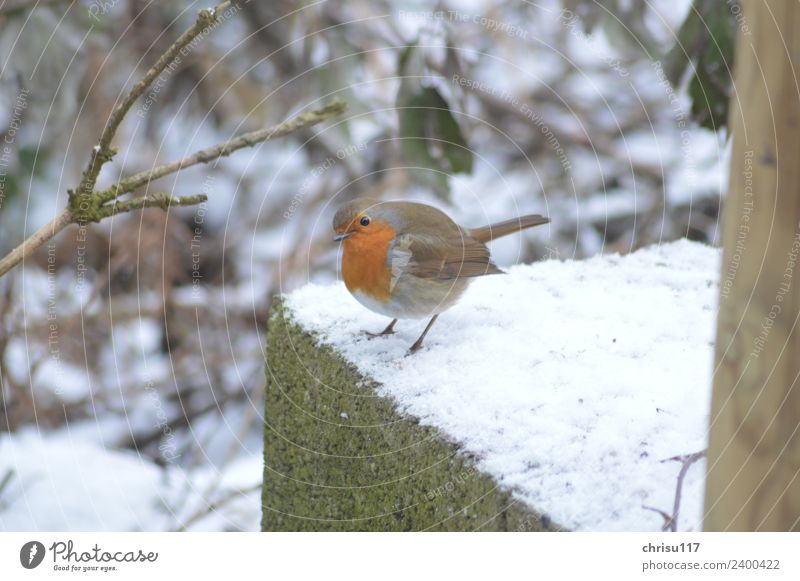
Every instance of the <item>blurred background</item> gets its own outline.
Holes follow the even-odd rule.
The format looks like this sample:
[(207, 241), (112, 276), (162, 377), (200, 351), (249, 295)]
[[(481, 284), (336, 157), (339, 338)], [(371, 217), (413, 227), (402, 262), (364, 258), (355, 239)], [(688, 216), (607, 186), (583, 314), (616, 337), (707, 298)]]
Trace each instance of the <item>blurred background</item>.
[[(336, 281), (338, 256), (329, 225), (337, 205), (358, 196), (424, 201), (439, 206), (468, 228), (526, 213), (546, 213), (552, 225), (492, 244), (498, 264), (579, 259), (602, 253), (622, 253), (682, 237), (718, 244), (720, 203), (727, 183), (728, 145), (725, 128), (734, 32), (740, 27), (738, 2), (589, 0), (308, 1), (236, 2), (134, 105), (114, 141), (120, 152), (100, 173), (99, 187), (339, 98), (348, 104), (348, 113), (316, 126), (154, 182), (140, 191), (209, 195), (201, 206), (122, 214), (82, 230), (70, 227), (0, 280), (0, 530), (258, 530), (265, 334), (271, 297), (309, 282)], [(0, 1), (0, 255), (4, 255), (66, 206), (67, 190), (75, 187), (114, 105), (195, 18), (203, 3), (130, 0)]]

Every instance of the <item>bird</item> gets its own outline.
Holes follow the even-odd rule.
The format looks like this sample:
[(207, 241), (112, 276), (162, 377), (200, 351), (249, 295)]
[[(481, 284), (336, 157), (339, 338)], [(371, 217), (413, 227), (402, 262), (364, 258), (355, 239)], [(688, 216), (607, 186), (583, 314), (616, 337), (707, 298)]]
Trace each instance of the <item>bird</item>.
[(455, 223), (446, 213), (431, 205), (406, 201), (383, 201), (371, 198), (357, 198), (340, 206), (333, 217), (334, 241), (342, 243), (341, 274), (347, 289), (359, 303), (371, 310), (393, 319), (381, 333), (365, 332), (369, 338), (391, 335), (399, 319), (421, 319), (431, 317), (423, 332), (409, 350), (409, 355), (419, 351), (428, 332), (441, 313), (453, 306), (476, 277), (504, 273), (493, 261), (486, 243), (524, 229), (549, 223), (549, 218), (541, 215), (528, 215), (477, 228), (465, 228)]

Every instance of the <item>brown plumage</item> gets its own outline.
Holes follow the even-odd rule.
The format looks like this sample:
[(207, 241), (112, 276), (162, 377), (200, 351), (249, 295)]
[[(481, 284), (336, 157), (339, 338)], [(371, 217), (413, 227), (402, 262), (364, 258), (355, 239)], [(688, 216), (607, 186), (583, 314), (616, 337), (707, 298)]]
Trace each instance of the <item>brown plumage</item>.
[(342, 275), (348, 289), (356, 299), (370, 309), (394, 319), (382, 334), (391, 334), (398, 318), (432, 318), (422, 335), (412, 347), (411, 352), (418, 350), (426, 333), (439, 314), (454, 304), (474, 277), (503, 273), (492, 261), (486, 242), (527, 228), (549, 223), (548, 218), (538, 215), (529, 215), (474, 229), (461, 228), (442, 211), (428, 205), (410, 202), (384, 202), (363, 197), (342, 206), (334, 217), (335, 240), (343, 242)]
[(482, 242), (488, 242), (493, 240), (521, 230), (549, 223), (549, 218), (539, 215), (527, 215), (517, 218), (508, 220), (479, 228), (470, 229), (469, 234), (474, 238)]

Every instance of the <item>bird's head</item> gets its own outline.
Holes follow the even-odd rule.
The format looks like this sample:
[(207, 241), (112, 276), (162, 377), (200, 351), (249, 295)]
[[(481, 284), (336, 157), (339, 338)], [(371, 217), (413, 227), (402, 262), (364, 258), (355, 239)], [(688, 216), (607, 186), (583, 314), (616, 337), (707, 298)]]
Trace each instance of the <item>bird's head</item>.
[(335, 214), (333, 221), (333, 228), (335, 232), (334, 241), (343, 241), (352, 237), (364, 239), (379, 235), (383, 237), (390, 232), (394, 235), (398, 230), (398, 217), (390, 204), (379, 200), (367, 198), (359, 198), (342, 205)]

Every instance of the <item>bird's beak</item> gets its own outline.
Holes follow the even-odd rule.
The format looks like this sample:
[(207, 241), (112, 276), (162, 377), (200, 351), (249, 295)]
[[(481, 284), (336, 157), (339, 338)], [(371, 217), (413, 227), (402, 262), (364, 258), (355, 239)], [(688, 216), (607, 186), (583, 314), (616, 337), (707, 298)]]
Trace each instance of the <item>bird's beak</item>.
[(336, 242), (340, 242), (344, 240), (355, 233), (354, 231), (347, 231), (345, 232), (338, 233), (334, 236), (333, 240)]

